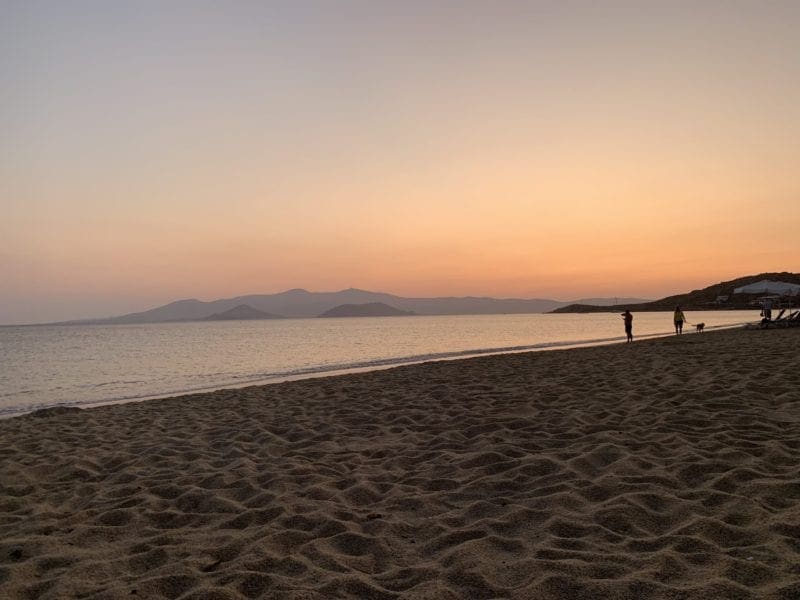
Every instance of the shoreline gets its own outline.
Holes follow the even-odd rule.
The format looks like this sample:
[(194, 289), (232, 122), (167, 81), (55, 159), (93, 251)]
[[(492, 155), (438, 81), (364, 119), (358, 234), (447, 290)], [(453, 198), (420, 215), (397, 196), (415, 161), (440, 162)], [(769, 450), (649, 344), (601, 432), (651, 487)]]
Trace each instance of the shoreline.
[[(522, 346), (455, 351), (427, 355), (378, 359), (352, 365), (332, 365), (325, 367), (313, 367), (294, 373), (282, 373), (235, 382), (227, 382), (188, 389), (160, 392), (152, 394), (89, 401), (67, 400), (44, 406), (0, 410), (0, 421), (51, 408), (70, 407), (85, 409), (103, 406), (155, 400), (175, 397), (274, 384), (390, 369), (401, 366), (424, 364), (432, 362), (458, 360), (497, 355), (564, 350), (612, 345), (625, 343), (625, 335), (615, 337), (574, 341), (546, 342)], [(635, 338), (634, 343), (675, 335), (670, 332), (644, 334)], [(739, 323), (708, 326), (705, 332), (710, 333), (743, 327)]]
[(395, 599), (502, 597), (515, 599), (628, 598), (789, 598), (798, 595), (800, 465), (800, 334), (797, 329), (748, 331), (737, 329), (559, 351), (500, 354), (92, 408), (54, 408), (0, 422), (0, 589), (10, 597), (180, 597), (321, 599), (335, 597)]

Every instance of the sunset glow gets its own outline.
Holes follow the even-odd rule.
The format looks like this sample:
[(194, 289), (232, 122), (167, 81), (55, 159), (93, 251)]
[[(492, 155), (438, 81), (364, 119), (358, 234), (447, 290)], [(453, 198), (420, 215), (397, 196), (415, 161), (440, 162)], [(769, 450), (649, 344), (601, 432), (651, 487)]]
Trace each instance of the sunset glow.
[(659, 9), (649, 3), (507, 3), (503, 9), (486, 3), (375, 3), (271, 3), (269, 9), (250, 3), (132, 3), (125, 8), (102, 2), (54, 3), (12, 2), (0, 24), (0, 79), (4, 95), (0, 110), (0, 324), (119, 314), (184, 297), (213, 298), (290, 289), (331, 290), (353, 287), (413, 296), (474, 295), (568, 299), (590, 296), (662, 297), (742, 275), (800, 269), (800, 13), (799, 3), (666, 3)]

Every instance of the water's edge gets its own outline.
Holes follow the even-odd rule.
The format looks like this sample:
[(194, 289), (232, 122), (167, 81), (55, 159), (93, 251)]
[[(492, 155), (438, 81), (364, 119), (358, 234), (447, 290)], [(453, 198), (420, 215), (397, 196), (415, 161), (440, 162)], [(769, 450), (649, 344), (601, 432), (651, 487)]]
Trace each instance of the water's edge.
[[(608, 345), (625, 342), (624, 335), (606, 338), (550, 342), (526, 345), (465, 350), (452, 352), (435, 353), (328, 365), (267, 373), (254, 374), (250, 376), (228, 379), (199, 387), (165, 390), (155, 394), (133, 395), (94, 400), (69, 400), (43, 404), (0, 408), (0, 419), (9, 418), (48, 408), (65, 407), (74, 407), (85, 408), (160, 399), (191, 394), (206, 393), (224, 389), (235, 389), (252, 386), (275, 384), (284, 382), (373, 371), (407, 365), (446, 360), (454, 360), (494, 355)], [(671, 336), (672, 332), (637, 335), (637, 340), (660, 338)], [(706, 330), (719, 330), (741, 327), (741, 323), (710, 326)]]

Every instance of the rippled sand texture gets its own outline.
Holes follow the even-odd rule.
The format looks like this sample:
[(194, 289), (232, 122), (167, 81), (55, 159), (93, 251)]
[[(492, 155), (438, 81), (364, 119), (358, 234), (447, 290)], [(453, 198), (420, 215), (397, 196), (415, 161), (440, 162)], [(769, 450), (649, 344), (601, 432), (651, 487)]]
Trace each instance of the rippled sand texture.
[(800, 330), (719, 332), (607, 347), (488, 357), (87, 410), (54, 411), (0, 422), (0, 596), (7, 598), (477, 598), (800, 598)]

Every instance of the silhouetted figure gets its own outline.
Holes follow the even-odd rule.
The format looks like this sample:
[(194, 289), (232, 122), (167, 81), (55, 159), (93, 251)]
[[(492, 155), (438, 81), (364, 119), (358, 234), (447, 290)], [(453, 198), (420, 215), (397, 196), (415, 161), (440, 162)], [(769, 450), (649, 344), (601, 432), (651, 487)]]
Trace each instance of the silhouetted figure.
[(628, 309), (620, 315), (624, 318), (624, 325), (628, 343), (633, 342), (632, 326), (633, 316)]
[(674, 323), (676, 335), (681, 334), (685, 318), (683, 313), (679, 306), (677, 306), (674, 312)]

